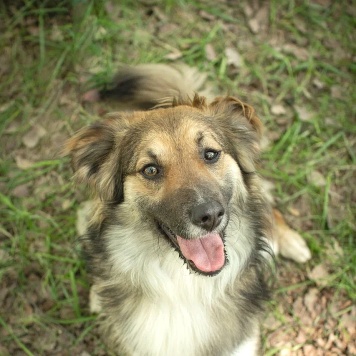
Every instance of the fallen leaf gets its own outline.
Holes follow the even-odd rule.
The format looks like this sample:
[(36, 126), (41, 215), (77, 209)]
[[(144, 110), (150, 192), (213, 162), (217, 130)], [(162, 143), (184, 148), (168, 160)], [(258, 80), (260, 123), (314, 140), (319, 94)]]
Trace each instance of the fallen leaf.
[(325, 86), (326, 85), (317, 78), (314, 78), (312, 82), (314, 86), (318, 89), (323, 89)]
[[(267, 5), (259, 7), (259, 8), (257, 12), (254, 17), (248, 20), (248, 25), (252, 33), (256, 34), (258, 33), (263, 29), (267, 27), (269, 15), (269, 9)], [(245, 13), (245, 14), (249, 13), (253, 13), (253, 11), (251, 12), (250, 10), (246, 8)]]
[(67, 199), (66, 199), (62, 201), (61, 206), (62, 204), (62, 209), (64, 210), (68, 210), (73, 204), (73, 202), (71, 200)]
[(80, 356), (92, 356), (86, 351), (82, 351), (84, 352), (81, 352)]
[(242, 63), (242, 59), (240, 55), (235, 48), (228, 47), (225, 49), (225, 53), (227, 60), (227, 64), (230, 65), (231, 65), (237, 68), (241, 67)]
[(343, 98), (342, 88), (339, 86), (335, 85), (331, 87), (331, 96), (336, 99), (340, 99)]
[(29, 189), (28, 184), (21, 184), (23, 185), (19, 185), (12, 190), (11, 195), (18, 198), (21, 198), (29, 196)]
[(309, 183), (317, 187), (322, 187), (326, 185), (326, 180), (322, 173), (316, 170), (314, 170), (309, 174), (307, 178)]
[(278, 320), (271, 314), (264, 320), (263, 324), (264, 328), (265, 328), (269, 330), (275, 330), (279, 328), (281, 326), (282, 322)]
[(315, 316), (316, 311), (315, 307), (319, 299), (319, 292), (317, 288), (310, 288), (307, 293), (304, 297), (304, 304), (309, 312), (314, 316)]
[(254, 12), (253, 8), (247, 3), (244, 7), (244, 10), (245, 16), (249, 18), (252, 17), (252, 16)]
[(271, 107), (271, 112), (273, 115), (277, 115), (278, 116), (286, 114), (286, 109), (284, 108), (285, 107), (279, 104), (276, 104)]
[(305, 344), (305, 343), (308, 339), (308, 335), (303, 331), (305, 330), (299, 330), (298, 334), (294, 340), (297, 344)]
[(307, 60), (309, 57), (309, 53), (307, 49), (302, 47), (299, 47), (293, 44), (286, 44), (282, 47), (282, 51), (286, 53), (294, 55), (297, 58), (301, 60)]
[(0, 105), (0, 112), (4, 112), (8, 109), (13, 105), (13, 102), (11, 101), (9, 101), (5, 103)]
[(202, 9), (199, 13), (200, 17), (206, 20), (211, 21), (215, 21), (216, 19), (217, 18), (213, 15), (203, 10)]
[(115, 20), (119, 17), (120, 13), (120, 6), (116, 6), (115, 1), (105, 1), (104, 6), (106, 12), (111, 19)]
[(38, 144), (40, 139), (46, 134), (46, 131), (42, 126), (38, 125), (34, 125), (31, 130), (24, 135), (22, 139), (23, 144), (27, 147), (29, 148), (33, 148)]
[(319, 5), (325, 7), (327, 7), (331, 5), (331, 0), (312, 0), (311, 2)]
[(81, 96), (81, 100), (84, 102), (95, 102), (99, 101), (100, 97), (99, 91), (96, 89), (92, 89), (86, 92)]
[(216, 59), (217, 57), (214, 47), (213, 47), (210, 43), (205, 46), (205, 53), (207, 60), (212, 61)]
[(253, 18), (248, 21), (248, 25), (252, 33), (257, 34), (260, 30), (260, 25), (257, 19)]
[(305, 122), (312, 121), (310, 120), (314, 117), (314, 113), (312, 112), (311, 112), (304, 107), (296, 106), (294, 106), (294, 108), (297, 114), (299, 119), (304, 122)]
[(288, 212), (292, 215), (296, 217), (299, 217), (300, 215), (300, 211), (297, 209), (293, 207), (288, 207)]
[(178, 51), (180, 50), (176, 50), (164, 56), (164, 58), (171, 60), (176, 60), (182, 57), (183, 56), (182, 52)]
[(107, 31), (103, 26), (100, 26), (97, 30), (95, 34), (94, 35), (95, 40), (101, 40), (105, 38), (108, 32)]
[(282, 349), (280, 350), (279, 355), (280, 356), (293, 356), (292, 345), (289, 341), (288, 343), (284, 345)]
[(15, 158), (16, 164), (19, 169), (25, 170), (31, 168), (34, 164), (34, 162), (20, 156), (16, 156)]
[(356, 355), (356, 345), (354, 343), (350, 343), (347, 347), (347, 354), (350, 355)]
[(321, 264), (320, 264), (316, 266), (308, 273), (308, 277), (312, 280), (318, 285), (321, 286), (325, 286), (327, 283), (326, 279), (329, 277), (329, 273), (327, 268), (325, 265)]
[(303, 349), (304, 355), (312, 356), (316, 356), (318, 355), (317, 350), (313, 345), (306, 345), (302, 347), (304, 348)]
[(158, 6), (154, 6), (153, 8), (153, 12), (157, 19), (163, 22), (167, 22), (168, 20), (167, 16), (162, 9)]
[(50, 36), (51, 40), (59, 42), (63, 41), (64, 39), (63, 33), (57, 24), (54, 24), (52, 27)]
[(355, 324), (356, 318), (356, 308), (354, 305), (349, 313), (344, 313), (341, 318), (340, 322), (340, 326), (344, 328), (346, 328), (350, 335), (356, 335), (356, 322)]

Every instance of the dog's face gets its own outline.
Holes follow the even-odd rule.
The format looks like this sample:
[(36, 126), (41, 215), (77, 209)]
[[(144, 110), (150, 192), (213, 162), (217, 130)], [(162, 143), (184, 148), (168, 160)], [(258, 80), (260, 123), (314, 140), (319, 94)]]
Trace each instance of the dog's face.
[(260, 128), (260, 123), (250, 107), (233, 98), (216, 99), (210, 106), (206, 105), (203, 99), (196, 97), (190, 105), (181, 105), (144, 112), (111, 114), (107, 119), (80, 132), (68, 142), (67, 149), (72, 155), (74, 168), (78, 177), (94, 186), (96, 192), (102, 199), (104, 204), (123, 204), (140, 216), (142, 223), (154, 226), (158, 234), (167, 239), (195, 271), (210, 275), (218, 273), (225, 266), (224, 232), (232, 213), (231, 202), (242, 206), (249, 193), (248, 176), (254, 173), (254, 163), (258, 149), (258, 135)]

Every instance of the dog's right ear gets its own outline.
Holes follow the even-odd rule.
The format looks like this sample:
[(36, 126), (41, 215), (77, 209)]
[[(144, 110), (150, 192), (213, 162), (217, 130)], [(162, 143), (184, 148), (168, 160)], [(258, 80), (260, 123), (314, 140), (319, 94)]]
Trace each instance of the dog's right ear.
[(227, 143), (227, 147), (228, 151), (239, 164), (243, 171), (247, 173), (255, 171), (255, 164), (258, 159), (260, 151), (260, 141), (262, 133), (262, 124), (253, 107), (245, 103), (234, 97), (227, 96), (229, 97), (218, 97), (211, 103), (209, 107), (213, 116), (215, 117), (216, 122), (219, 122), (219, 129), (223, 132), (223, 136)]
[(109, 118), (104, 120), (94, 123), (88, 127), (81, 130), (66, 142), (63, 152), (64, 155), (70, 156), (73, 170), (75, 174), (74, 176), (78, 181), (86, 184), (94, 190), (95, 194), (105, 200), (116, 200), (122, 195), (121, 180), (120, 164), (117, 162), (113, 165), (110, 158), (113, 152), (118, 131), (118, 122), (117, 118)]

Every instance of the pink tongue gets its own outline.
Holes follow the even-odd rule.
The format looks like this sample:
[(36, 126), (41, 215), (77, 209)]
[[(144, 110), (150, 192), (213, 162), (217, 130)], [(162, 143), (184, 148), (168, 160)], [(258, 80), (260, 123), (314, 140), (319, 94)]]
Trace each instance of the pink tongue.
[(219, 234), (214, 233), (210, 233), (198, 239), (187, 240), (177, 235), (177, 240), (181, 251), (185, 258), (192, 261), (198, 269), (204, 272), (214, 272), (222, 268), (225, 262), (224, 246), (221, 238)]

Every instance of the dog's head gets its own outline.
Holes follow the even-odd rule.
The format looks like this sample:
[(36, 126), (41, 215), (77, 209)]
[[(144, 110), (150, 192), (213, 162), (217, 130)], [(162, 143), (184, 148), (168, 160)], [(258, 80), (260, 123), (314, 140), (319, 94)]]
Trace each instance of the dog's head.
[(168, 107), (144, 112), (122, 113), (111, 114), (105, 119), (81, 131), (68, 141), (65, 151), (72, 156), (72, 164), (77, 178), (94, 188), (95, 192), (107, 206), (124, 205), (135, 214), (139, 214), (143, 223), (155, 224), (157, 232), (168, 239), (193, 269), (203, 274), (211, 275), (219, 272), (225, 266), (224, 232), (229, 220), (229, 214), (234, 213), (231, 206), (243, 206), (249, 194), (249, 180), (255, 169), (255, 163), (258, 153), (261, 124), (251, 107), (232, 97), (217, 98), (210, 105), (206, 104), (204, 98), (196, 96), (192, 101), (175, 102)]

